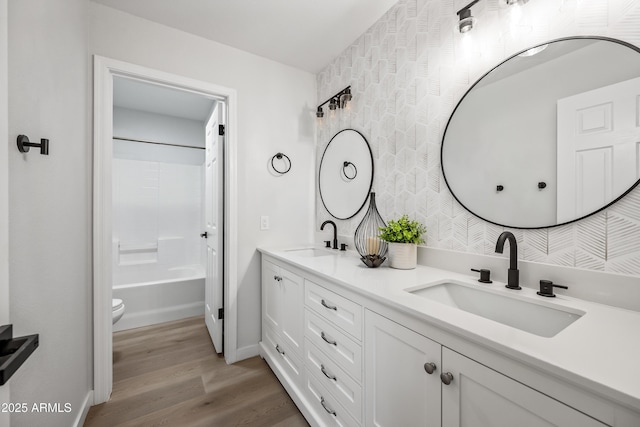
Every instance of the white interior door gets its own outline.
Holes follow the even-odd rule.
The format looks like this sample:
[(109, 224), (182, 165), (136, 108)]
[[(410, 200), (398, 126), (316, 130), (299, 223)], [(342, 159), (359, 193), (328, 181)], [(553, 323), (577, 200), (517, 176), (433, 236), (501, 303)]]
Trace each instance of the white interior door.
[(604, 206), (624, 193), (640, 176), (640, 77), (558, 100), (557, 109), (558, 128), (557, 157), (558, 180), (557, 205), (558, 222), (562, 223), (587, 214)]
[(205, 322), (217, 353), (222, 353), (223, 349), (223, 227), (223, 169), (222, 165), (224, 136), (220, 134), (220, 127), (223, 116), (223, 103), (218, 103), (206, 126), (205, 188), (205, 227), (207, 247), (206, 254), (205, 309)]

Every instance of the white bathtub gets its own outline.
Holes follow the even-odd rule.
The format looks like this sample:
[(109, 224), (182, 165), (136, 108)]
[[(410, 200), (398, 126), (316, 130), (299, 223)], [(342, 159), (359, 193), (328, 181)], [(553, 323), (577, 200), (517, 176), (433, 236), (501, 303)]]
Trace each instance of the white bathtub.
[(205, 272), (203, 267), (199, 265), (194, 265), (170, 268), (163, 271), (151, 265), (146, 268), (139, 265), (134, 268), (124, 269), (119, 271), (117, 282), (113, 285), (113, 298), (122, 299), (125, 305), (125, 312), (123, 317), (114, 325), (113, 330), (118, 331), (156, 324), (204, 314)]

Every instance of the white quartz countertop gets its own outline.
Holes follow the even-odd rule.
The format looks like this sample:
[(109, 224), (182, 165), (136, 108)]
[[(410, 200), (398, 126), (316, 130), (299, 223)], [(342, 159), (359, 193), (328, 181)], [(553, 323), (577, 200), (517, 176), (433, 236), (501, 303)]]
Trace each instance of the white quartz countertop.
[[(480, 344), (502, 354), (542, 369), (551, 374), (583, 387), (640, 412), (640, 313), (568, 297), (556, 292), (557, 298), (544, 298), (536, 295), (536, 290), (524, 287), (518, 291), (506, 289), (503, 282), (495, 281), (491, 284), (478, 283), (476, 274), (466, 275), (419, 265), (415, 270), (398, 270), (389, 268), (386, 263), (380, 268), (367, 268), (354, 251), (334, 252), (327, 256), (304, 256), (290, 248), (258, 248), (262, 253), (295, 266), (338, 285), (423, 320), (447, 332)], [(452, 280), (494, 290), (507, 296), (532, 300), (540, 304), (583, 311), (587, 313), (553, 337), (541, 337), (410, 293), (405, 290), (445, 280)]]

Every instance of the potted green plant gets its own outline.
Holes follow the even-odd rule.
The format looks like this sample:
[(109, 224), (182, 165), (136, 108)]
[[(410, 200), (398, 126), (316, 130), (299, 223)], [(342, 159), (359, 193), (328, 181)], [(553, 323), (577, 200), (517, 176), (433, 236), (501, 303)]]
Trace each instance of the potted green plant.
[(397, 220), (389, 220), (387, 227), (380, 227), (380, 238), (389, 243), (389, 249), (390, 267), (398, 269), (412, 269), (416, 267), (417, 261), (417, 244), (424, 243), (422, 236), (427, 231), (425, 226), (416, 220), (412, 220), (405, 214)]

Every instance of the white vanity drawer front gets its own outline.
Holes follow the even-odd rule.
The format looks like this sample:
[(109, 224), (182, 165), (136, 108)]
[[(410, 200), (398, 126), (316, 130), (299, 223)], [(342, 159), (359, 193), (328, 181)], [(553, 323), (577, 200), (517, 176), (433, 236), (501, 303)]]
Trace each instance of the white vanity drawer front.
[(307, 370), (304, 388), (313, 409), (319, 417), (324, 425), (328, 426), (349, 427), (360, 427), (359, 423), (351, 417), (348, 413), (317, 379)]
[(307, 309), (305, 312), (305, 337), (328, 355), (333, 361), (350, 375), (357, 381), (360, 382), (362, 377), (362, 349), (360, 344), (356, 342), (327, 321)]
[(300, 379), (302, 370), (304, 367), (302, 363), (295, 354), (285, 342), (284, 339), (270, 328), (263, 325), (263, 340), (272, 358), (282, 369), (294, 384), (299, 387), (301, 383)]
[(334, 362), (331, 358), (321, 351), (313, 344), (307, 340), (305, 344), (305, 364), (307, 371), (315, 374), (316, 378), (349, 413), (356, 421), (361, 422), (362, 418), (362, 387)]
[(351, 301), (308, 280), (305, 280), (305, 304), (323, 317), (329, 320), (342, 329), (350, 334), (358, 340), (362, 339), (363, 310), (362, 306)]

